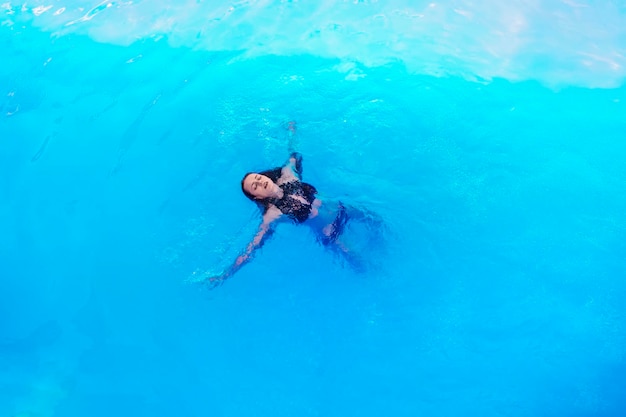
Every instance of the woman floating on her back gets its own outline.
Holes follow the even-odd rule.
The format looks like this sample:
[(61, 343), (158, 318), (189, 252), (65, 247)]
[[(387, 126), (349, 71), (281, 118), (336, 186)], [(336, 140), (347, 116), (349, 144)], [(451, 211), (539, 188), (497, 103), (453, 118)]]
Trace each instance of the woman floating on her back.
[[(291, 152), (288, 160), (284, 166), (256, 173), (254, 172), (247, 173), (240, 182), (244, 195), (257, 204), (262, 213), (262, 221), (256, 234), (243, 252), (228, 269), (218, 276), (209, 278), (210, 286), (219, 286), (251, 259), (255, 250), (261, 247), (273, 232), (276, 225), (284, 221), (290, 221), (299, 224), (305, 224), (311, 227), (320, 243), (341, 253), (347, 262), (359, 269), (358, 261), (340, 239), (349, 220), (373, 220), (374, 216), (341, 203), (317, 198), (317, 191), (315, 187), (302, 181), (302, 156), (297, 152)], [(287, 127), (292, 138), (296, 128), (295, 122), (289, 122)], [(374, 221), (380, 225), (379, 220)]]

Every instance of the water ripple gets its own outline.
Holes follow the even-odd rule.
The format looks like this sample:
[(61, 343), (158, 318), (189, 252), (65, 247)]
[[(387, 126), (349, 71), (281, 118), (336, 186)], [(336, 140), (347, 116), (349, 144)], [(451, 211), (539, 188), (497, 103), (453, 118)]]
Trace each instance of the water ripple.
[(78, 19), (76, 19), (66, 23), (64, 26), (71, 26), (77, 23), (88, 21), (92, 19), (98, 14), (107, 9), (115, 5), (117, 3), (106, 0), (93, 8), (88, 11), (85, 15)]

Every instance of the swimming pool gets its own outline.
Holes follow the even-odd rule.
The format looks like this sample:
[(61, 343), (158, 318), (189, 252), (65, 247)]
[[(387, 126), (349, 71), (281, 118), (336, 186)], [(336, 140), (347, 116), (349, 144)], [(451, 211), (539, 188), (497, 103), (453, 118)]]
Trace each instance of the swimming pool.
[[(71, 4), (2, 5), (2, 61), (0, 214), (0, 414), (9, 416), (158, 415), (285, 416), (622, 415), (626, 408), (621, 389), (626, 383), (625, 275), (626, 91), (623, 86), (626, 11), (617, 4), (595, 5), (569, 2), (497, 4), (405, 2), (260, 2), (102, 3), (75, 2)], [(298, 122), (298, 146), (304, 157), (304, 178), (324, 194), (370, 210), (385, 219), (384, 241), (359, 247), (371, 262), (366, 273), (355, 272), (318, 245), (306, 229), (284, 224), (252, 262), (219, 289), (210, 292), (189, 281), (192, 273), (219, 270), (232, 261), (254, 233), (259, 221), (257, 209), (239, 191), (242, 174), (279, 165), (287, 158), (287, 121)]]

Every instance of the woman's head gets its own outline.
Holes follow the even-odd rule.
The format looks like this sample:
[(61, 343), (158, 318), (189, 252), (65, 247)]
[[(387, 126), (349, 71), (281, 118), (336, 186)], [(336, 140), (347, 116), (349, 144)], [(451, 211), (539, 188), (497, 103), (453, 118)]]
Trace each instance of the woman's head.
[(242, 180), (241, 183), (243, 193), (250, 199), (257, 202), (267, 199), (267, 198), (278, 197), (280, 188), (268, 177), (262, 174), (252, 172), (245, 175)]

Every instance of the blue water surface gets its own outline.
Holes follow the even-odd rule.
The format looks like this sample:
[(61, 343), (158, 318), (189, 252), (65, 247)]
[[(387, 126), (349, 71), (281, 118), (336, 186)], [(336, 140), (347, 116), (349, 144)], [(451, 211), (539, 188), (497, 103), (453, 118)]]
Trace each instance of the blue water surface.
[[(597, 89), (592, 72), (556, 87), (559, 59), (545, 63), (550, 76), (486, 77), (478, 69), (472, 76), (443, 57), (440, 66), (449, 72), (417, 70), (404, 58), (372, 63), (304, 50), (247, 54), (245, 48), (216, 48), (194, 45), (158, 36), (115, 43), (81, 31), (55, 32), (29, 17), (14, 18), (14, 23), (1, 26), (0, 89), (0, 416), (604, 416), (626, 416), (626, 140), (626, 88), (614, 72), (610, 88)], [(228, 266), (254, 234), (261, 216), (240, 191), (243, 173), (281, 165), (288, 155), (288, 121), (297, 121), (296, 145), (304, 157), (304, 177), (324, 195), (378, 213), (386, 227), (372, 242), (358, 226), (347, 231), (346, 239), (365, 261), (366, 271), (356, 270), (317, 244), (306, 227), (284, 224), (255, 258), (223, 286), (211, 292), (195, 281), (203, 274), (214, 274)], [(77, 12), (85, 26), (110, 3)], [(399, 50), (400, 32), (390, 32), (388, 41)]]

